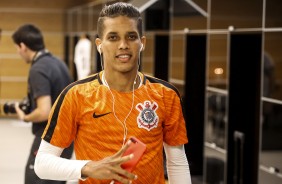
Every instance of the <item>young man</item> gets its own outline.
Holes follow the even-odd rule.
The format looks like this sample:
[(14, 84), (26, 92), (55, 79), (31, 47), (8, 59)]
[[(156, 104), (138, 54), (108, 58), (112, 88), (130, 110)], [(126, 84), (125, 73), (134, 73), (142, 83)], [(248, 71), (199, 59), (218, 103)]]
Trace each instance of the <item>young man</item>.
[[(142, 20), (139, 12), (136, 8), (129, 4), (119, 2), (102, 8), (98, 22), (98, 37), (95, 42), (103, 60), (104, 70), (97, 74), (76, 82), (66, 88), (53, 106), (48, 125), (42, 137), (43, 139), (36, 160), (35, 170), (39, 177), (51, 179), (81, 179), (80, 184), (108, 184), (115, 180), (125, 184), (129, 183), (140, 184), (164, 184), (163, 146), (166, 152), (169, 183), (174, 184), (191, 184), (189, 168), (183, 145), (187, 142), (185, 123), (182, 112), (181, 100), (176, 88), (166, 82), (150, 76), (145, 75), (138, 71), (139, 66), (140, 54), (145, 48), (146, 39), (142, 34)], [(127, 141), (130, 136), (134, 136), (146, 144), (147, 148), (143, 156), (132, 173), (121, 168), (121, 164), (131, 159), (135, 155), (121, 156), (128, 147)], [(58, 157), (64, 148), (68, 146), (74, 140), (77, 161), (65, 160)]]
[[(31, 65), (28, 78), (28, 97), (31, 109), (30, 108), (30, 113), (27, 114), (19, 108), (18, 102), (15, 107), (19, 119), (25, 122), (32, 122), (32, 132), (35, 137), (30, 152), (25, 172), (25, 184), (63, 184), (67, 182), (61, 181), (42, 180), (34, 173), (34, 162), (41, 140), (41, 136), (47, 123), (49, 113), (53, 104), (60, 93), (66, 86), (72, 82), (72, 80), (67, 67), (64, 63), (53, 56), (46, 49), (41, 31), (33, 25), (29, 24), (25, 24), (18, 28), (12, 36), (12, 38), (19, 54), (26, 62)], [(70, 148), (66, 149), (62, 155), (62, 157), (71, 158), (73, 147), (71, 146)]]

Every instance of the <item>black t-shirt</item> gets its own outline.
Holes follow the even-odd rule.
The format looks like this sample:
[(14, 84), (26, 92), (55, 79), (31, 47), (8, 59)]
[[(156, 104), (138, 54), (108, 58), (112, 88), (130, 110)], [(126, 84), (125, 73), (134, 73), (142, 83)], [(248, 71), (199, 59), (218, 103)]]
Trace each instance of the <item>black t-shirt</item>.
[[(72, 78), (71, 77), (68, 69), (65, 63), (61, 61), (47, 52), (43, 52), (32, 64), (29, 72), (28, 83), (28, 95), (31, 105), (31, 110), (34, 110), (36, 107), (36, 100), (38, 97), (47, 95), (51, 96), (52, 105), (61, 92), (66, 86), (72, 82)], [(32, 128), (32, 133), (36, 135), (41, 136), (44, 130), (47, 123), (47, 119), (46, 121), (39, 123), (33, 123)]]

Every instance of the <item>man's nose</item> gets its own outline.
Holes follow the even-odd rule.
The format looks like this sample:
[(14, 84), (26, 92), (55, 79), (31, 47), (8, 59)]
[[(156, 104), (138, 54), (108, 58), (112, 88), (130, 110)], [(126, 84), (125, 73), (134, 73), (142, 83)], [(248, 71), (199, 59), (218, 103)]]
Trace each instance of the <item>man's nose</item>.
[(124, 50), (129, 48), (129, 45), (127, 41), (125, 40), (121, 40), (119, 47), (119, 49), (123, 49)]

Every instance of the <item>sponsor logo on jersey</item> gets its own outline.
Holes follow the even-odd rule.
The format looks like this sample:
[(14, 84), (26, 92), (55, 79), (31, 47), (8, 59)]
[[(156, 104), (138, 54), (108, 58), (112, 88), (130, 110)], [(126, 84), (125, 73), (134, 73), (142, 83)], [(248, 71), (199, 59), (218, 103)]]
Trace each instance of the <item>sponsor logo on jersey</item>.
[(137, 118), (137, 123), (139, 128), (143, 128), (149, 131), (158, 126), (159, 118), (157, 114), (156, 115), (156, 111), (158, 108), (158, 104), (155, 102), (146, 101), (142, 104), (143, 103), (140, 103), (136, 105), (136, 109), (140, 112)]
[(106, 115), (112, 112), (110, 112), (102, 114), (96, 114), (94, 111), (93, 116), (93, 118), (98, 118)]

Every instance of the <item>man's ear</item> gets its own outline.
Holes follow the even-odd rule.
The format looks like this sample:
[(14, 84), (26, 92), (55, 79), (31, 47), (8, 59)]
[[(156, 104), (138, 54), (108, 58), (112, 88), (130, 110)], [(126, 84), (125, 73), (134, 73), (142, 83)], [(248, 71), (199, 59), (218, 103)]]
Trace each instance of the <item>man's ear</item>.
[(20, 42), (19, 47), (21, 48), (25, 48), (27, 46), (22, 42)]
[(97, 49), (100, 54), (102, 54), (102, 52), (101, 48), (102, 44), (98, 45)]
[(23, 50), (30, 49), (22, 42), (19, 44), (19, 48)]
[(102, 44), (101, 39), (97, 38), (96, 38), (95, 42), (97, 49), (100, 54), (102, 54)]
[(146, 41), (146, 37), (144, 36), (142, 36), (141, 39), (141, 45), (140, 52), (145, 50)]

